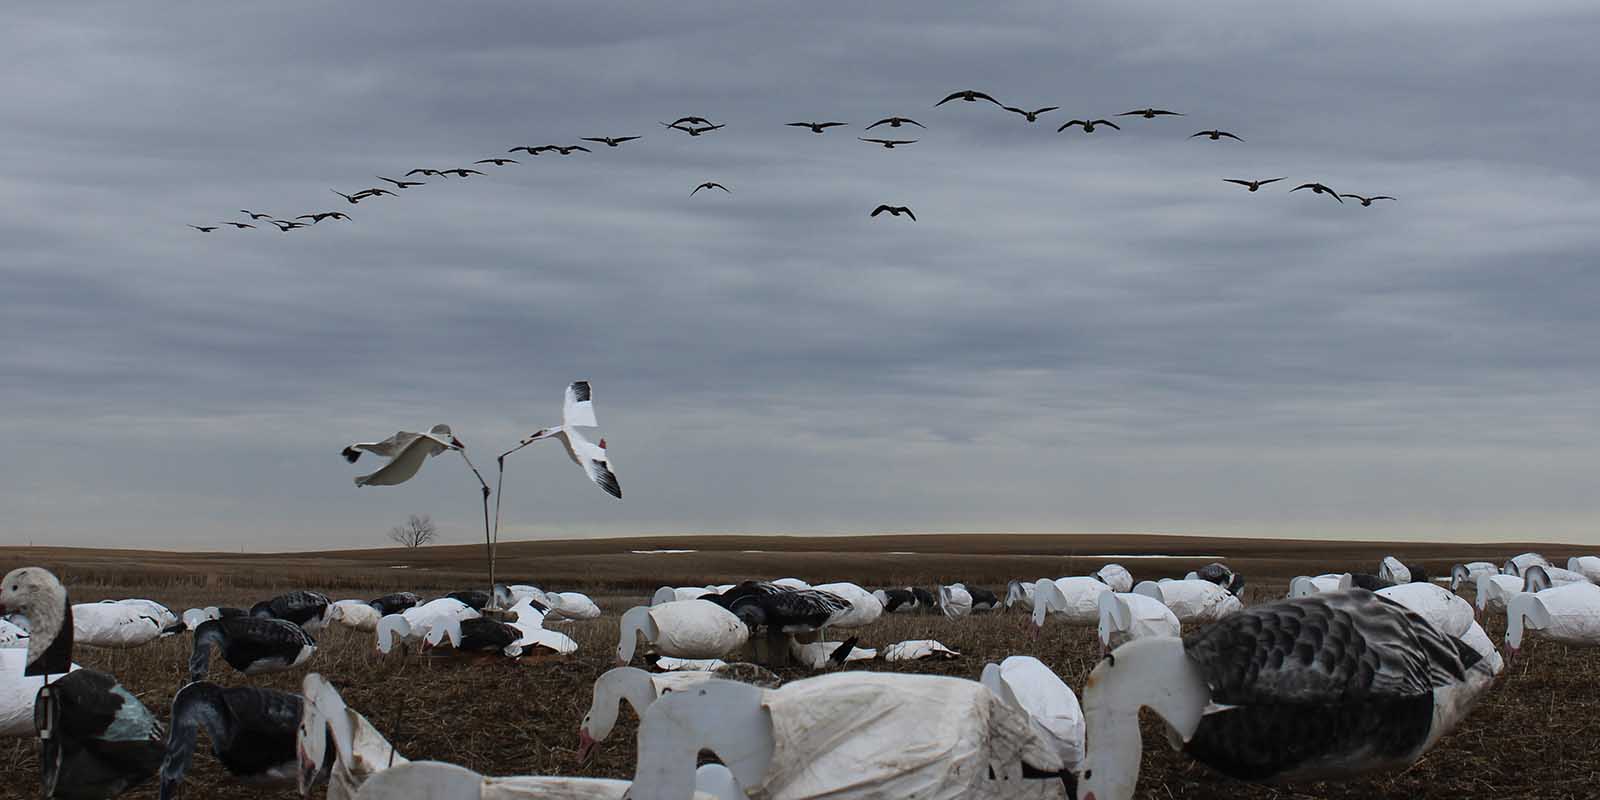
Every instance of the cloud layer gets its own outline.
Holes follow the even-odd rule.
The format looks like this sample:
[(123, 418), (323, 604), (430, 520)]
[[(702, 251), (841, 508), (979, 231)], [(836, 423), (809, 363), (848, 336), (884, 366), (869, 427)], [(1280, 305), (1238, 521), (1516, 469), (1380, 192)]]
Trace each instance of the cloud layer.
[[(72, 544), (263, 550), (374, 544), (409, 512), (431, 512), (454, 542), (479, 535), (474, 485), (459, 461), (439, 460), (403, 488), (357, 490), (337, 450), (347, 442), (448, 421), (484, 468), (520, 435), (558, 421), (561, 387), (589, 378), (627, 500), (611, 502), (549, 445), (513, 457), (505, 502), (507, 537), (682, 532), (1158, 531), (1200, 534), (1592, 540), (1591, 478), (1600, 462), (1600, 325), (1594, 103), (1600, 11), (1585, 3), (1347, 5), (1291, 15), (1264, 1), (1174, 11), (1168, 4), (1019, 3), (1002, 14), (954, 3), (585, 5), (400, 3), (135, 9), (112, 3), (19, 9), (0, 37), (11, 67), (1, 72), (0, 291), (0, 500), (9, 540)], [(349, 207), (337, 196), (418, 167), (460, 167), (518, 145), (642, 134), (622, 148), (536, 158)], [(356, 219), (300, 231), (191, 231), (247, 208), (283, 215), (344, 209)], [(1129, 120), (1122, 131), (1054, 133), (1061, 121), (1155, 104), (1187, 112), (1183, 119)], [(919, 119), (918, 144), (888, 152), (854, 140), (863, 124), (894, 113)], [(1063, 106), (1032, 125), (987, 104), (932, 103), (969, 86), (1025, 107)], [(1401, 201), (1365, 208), (1286, 189), (1308, 180)], [(656, 124), (693, 113), (729, 126), (693, 139)], [(866, 216), (877, 203), (911, 205), (921, 221)], [(854, 123), (819, 136), (783, 123), (826, 118)], [(1221, 178), (1291, 176), (1252, 195)], [(1243, 143), (1185, 138), (1212, 126), (1239, 133)], [(705, 179), (734, 191), (688, 196)]]

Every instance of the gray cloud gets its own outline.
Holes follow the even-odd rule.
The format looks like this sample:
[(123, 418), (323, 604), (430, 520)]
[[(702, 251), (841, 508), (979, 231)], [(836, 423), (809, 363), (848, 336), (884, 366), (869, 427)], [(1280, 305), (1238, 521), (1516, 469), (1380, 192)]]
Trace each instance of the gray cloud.
[[(735, 3), (593, 4), (566, 10), (512, 3), (128, 9), (116, 4), (21, 9), (0, 40), (15, 66), (0, 77), (7, 148), (0, 155), (0, 407), (0, 495), (14, 539), (68, 543), (263, 549), (369, 544), (408, 512), (430, 511), (456, 542), (476, 537), (477, 503), (465, 468), (444, 458), (403, 488), (356, 490), (336, 450), (346, 442), (447, 420), (484, 467), (519, 435), (555, 421), (562, 385), (590, 378), (628, 500), (616, 504), (585, 483), (553, 445), (514, 456), (506, 499), (508, 533), (520, 536), (673, 531), (1112, 530), (1262, 535), (1590, 539), (1587, 476), (1596, 468), (1597, 212), (1590, 92), (1600, 14), (1583, 3), (1403, 7), (1374, 2), (1289, 13), (1271, 3), (1188, 10), (1138, 3), (1082, 9), (1024, 2), (1002, 14), (920, 3), (757, 8)], [(462, 166), (512, 147), (596, 135), (644, 135), (642, 141), (563, 159), (547, 156), (351, 207), (335, 196), (419, 166)], [(337, 208), (356, 218), (303, 231), (190, 231), (243, 208), (290, 215)], [(1061, 121), (1154, 104), (1189, 112), (1182, 120), (1130, 120), (1123, 131), (1055, 134)], [(889, 152), (854, 141), (863, 124), (894, 113), (922, 120), (919, 144)], [(1062, 105), (1033, 126), (984, 104), (932, 104), (950, 90), (972, 86), (1023, 106)], [(1402, 199), (1373, 209), (1283, 190), (1306, 179)], [(730, 125), (693, 140), (656, 124), (695, 112)], [(820, 137), (782, 124), (822, 116), (856, 124)], [(865, 216), (879, 201), (912, 205), (920, 222)], [(1252, 195), (1222, 177), (1292, 177)], [(733, 195), (687, 195), (702, 179), (728, 183)], [(1246, 143), (1186, 139), (1217, 125)]]

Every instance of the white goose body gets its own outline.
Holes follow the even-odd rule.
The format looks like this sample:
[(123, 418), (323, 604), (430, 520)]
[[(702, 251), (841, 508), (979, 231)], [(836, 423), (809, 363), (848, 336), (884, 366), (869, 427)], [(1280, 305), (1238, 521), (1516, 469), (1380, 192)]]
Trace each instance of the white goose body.
[(940, 586), (938, 594), (938, 606), (945, 617), (953, 619), (970, 615), (973, 610), (973, 598), (964, 585), (958, 584)]
[(1339, 590), (1342, 575), (1335, 573), (1327, 573), (1314, 576), (1298, 576), (1292, 579), (1287, 597), (1292, 598)]
[(1600, 646), (1600, 587), (1585, 581), (1532, 592), (1520, 592), (1509, 600), (1507, 611), (1506, 643), (1513, 656), (1520, 648), (1527, 631), (1537, 631), (1541, 636), (1564, 644), (1587, 647)]
[(715, 670), (654, 673), (631, 667), (616, 667), (602, 674), (594, 683), (591, 705), (580, 723), (578, 757), (580, 762), (585, 761), (593, 749), (612, 734), (624, 702), (630, 706), (640, 718), (654, 702), (662, 696), (694, 687), (714, 679), (733, 679), (767, 688), (775, 688), (782, 682), (775, 674), (756, 665), (747, 663), (734, 665), (724, 664)]
[(1097, 633), (1103, 651), (1109, 651), (1129, 641), (1154, 636), (1180, 636), (1181, 625), (1176, 615), (1160, 600), (1138, 593), (1107, 592), (1099, 596), (1099, 618)]
[(663, 586), (653, 594), (650, 606), (658, 605), (679, 600), (690, 600), (697, 599), (706, 595), (719, 593), (712, 588), (704, 587), (677, 587)]
[(849, 582), (836, 582), (818, 585), (812, 588), (841, 597), (851, 605), (850, 609), (830, 620), (828, 627), (850, 629), (863, 627), (877, 621), (884, 612), (884, 605), (873, 594), (857, 584)]
[(327, 622), (331, 624), (336, 623), (362, 632), (374, 632), (382, 614), (367, 601), (357, 599), (338, 600), (330, 605), (327, 614)]
[(1399, 604), (1363, 589), (1279, 601), (1246, 609), (1185, 638), (1148, 638), (1123, 645), (1095, 669), (1084, 692), (1089, 742), (1079, 797), (1083, 800), (1126, 800), (1134, 796), (1141, 754), (1138, 709), (1148, 706), (1166, 721), (1185, 753), (1228, 775), (1250, 781), (1332, 778), (1411, 763), (1461, 720), (1493, 680), (1488, 664), (1468, 647)]
[[(34, 718), (35, 701), (38, 691), (44, 684), (45, 676), (24, 676), (23, 672), (28, 660), (26, 647), (0, 648), (0, 737), (33, 737), (36, 733)], [(79, 665), (71, 663), (69, 671), (80, 669)]]
[(1450, 591), (1458, 591), (1464, 585), (1472, 584), (1474, 587), (1481, 576), (1499, 573), (1500, 568), (1489, 562), (1478, 561), (1455, 565), (1451, 568)]
[(623, 613), (616, 662), (623, 665), (631, 662), (641, 636), (658, 655), (689, 659), (720, 658), (742, 647), (749, 638), (749, 628), (733, 613), (714, 603), (699, 599), (669, 602), (653, 606), (640, 606)]
[[(1041, 741), (1027, 715), (975, 681), (937, 676), (883, 673), (841, 672), (793, 682), (772, 690), (715, 680), (658, 699), (645, 714), (639, 733), (639, 758), (629, 797), (633, 800), (681, 800), (692, 791), (697, 752), (705, 748), (715, 753), (750, 797), (774, 800), (916, 797), (922, 800), (973, 798), (1065, 797), (1060, 756)], [(1024, 771), (1048, 777), (1025, 780)]]
[(1095, 577), (1078, 576), (1054, 579), (1042, 579), (1035, 584), (1032, 620), (1036, 629), (1041, 628), (1047, 618), (1075, 626), (1095, 626), (1099, 620), (1099, 596), (1113, 590)]
[(1011, 656), (998, 663), (985, 665), (979, 682), (1003, 700), (1027, 713), (1036, 736), (1050, 748), (1057, 752), (1065, 769), (1076, 769), (1084, 754), (1085, 722), (1077, 696), (1059, 677), (1039, 660), (1030, 656)]
[[(503, 800), (621, 800), (628, 795), (630, 783), (624, 780), (559, 776), (522, 776), (488, 777), (458, 765), (433, 761), (413, 761), (378, 773), (364, 783), (355, 796), (359, 800)], [(696, 789), (686, 797), (690, 800), (746, 800), (736, 784), (719, 773), (727, 769), (710, 763), (696, 770), (695, 787), (703, 782), (709, 784), (708, 790)]]
[(1591, 582), (1600, 584), (1600, 557), (1594, 556), (1578, 556), (1569, 558), (1566, 569), (1582, 575)]
[(1501, 573), (1480, 575), (1477, 582), (1476, 597), (1476, 610), (1480, 616), (1491, 611), (1505, 611), (1508, 600), (1514, 595), (1522, 591), (1524, 579), (1520, 577)]
[(552, 592), (547, 594), (548, 604), (547, 621), (552, 622), (595, 619), (601, 616), (602, 612), (599, 606), (587, 595), (577, 592)]
[(1395, 584), (1404, 584), (1412, 581), (1411, 569), (1394, 556), (1386, 556), (1381, 561), (1377, 574), (1379, 578)]
[(438, 598), (427, 603), (410, 608), (398, 614), (391, 614), (380, 618), (375, 632), (376, 646), (381, 653), (388, 654), (398, 643), (419, 644), (436, 644), (443, 639), (447, 620), (459, 621), (481, 617), (481, 613), (459, 600), (451, 598)]
[(1143, 581), (1134, 588), (1133, 592), (1157, 599), (1172, 610), (1182, 624), (1203, 624), (1216, 621), (1242, 608), (1242, 602), (1225, 587), (1204, 579), (1187, 579), (1170, 581)]
[(1535, 565), (1548, 568), (1553, 565), (1540, 553), (1528, 552), (1514, 556), (1506, 561), (1502, 568), (1502, 572), (1509, 575), (1521, 576), (1526, 569)]
[(139, 647), (159, 639), (166, 625), (142, 605), (115, 601), (96, 602), (73, 605), (74, 643), (92, 647), (123, 649)]
[(1027, 612), (1032, 612), (1034, 605), (1034, 600), (1037, 587), (1037, 581), (1028, 581), (1013, 579), (1008, 584), (1006, 597), (1004, 603), (1006, 609), (1018, 608)]
[(892, 644), (879, 649), (879, 657), (887, 662), (916, 661), (928, 659), (952, 659), (960, 656), (960, 653), (935, 640), (925, 639), (921, 640), (908, 640)]
[(1131, 572), (1121, 565), (1113, 563), (1103, 566), (1092, 575), (1103, 582), (1115, 592), (1122, 593), (1130, 592), (1135, 584)]

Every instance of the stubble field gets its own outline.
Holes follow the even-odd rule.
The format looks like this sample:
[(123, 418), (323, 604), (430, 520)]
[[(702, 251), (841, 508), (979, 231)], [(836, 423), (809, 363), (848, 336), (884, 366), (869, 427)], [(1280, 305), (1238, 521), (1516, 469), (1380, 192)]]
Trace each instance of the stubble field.
[[(596, 677), (612, 666), (620, 611), (643, 602), (656, 587), (796, 576), (816, 583), (846, 579), (868, 587), (965, 582), (1003, 592), (1007, 579), (1084, 574), (1111, 560), (1121, 562), (1140, 580), (1178, 575), (1219, 558), (1249, 578), (1245, 601), (1254, 604), (1281, 597), (1294, 574), (1373, 570), (1386, 553), (1446, 575), (1450, 563), (1471, 560), (1501, 561), (1518, 552), (1537, 549), (1557, 563), (1587, 550), (1562, 546), (1391, 544), (1116, 536), (937, 536), (830, 538), (762, 537), (686, 537), (507, 544), (500, 549), (499, 574), (504, 580), (590, 593), (607, 613), (597, 620), (560, 626), (581, 645), (577, 654), (515, 663), (378, 655), (370, 635), (335, 627), (323, 632), (308, 668), (323, 673), (407, 758), (452, 761), (490, 775), (559, 774), (630, 778), (635, 722), (627, 711), (617, 730), (588, 765), (575, 764), (576, 731)], [(1171, 753), (1153, 720), (1146, 719), (1145, 752), (1138, 795), (1149, 798), (1591, 798), (1600, 796), (1600, 652), (1534, 640), (1459, 729), (1408, 770), (1359, 780), (1271, 787), (1234, 782)], [(365, 599), (402, 588), (427, 595), (483, 585), (483, 548), (466, 546), (266, 556), (0, 547), (0, 573), (25, 564), (45, 566), (64, 579), (75, 603), (132, 596), (155, 599), (180, 612), (189, 606), (250, 604), (279, 592), (300, 588)], [(894, 665), (894, 669), (976, 678), (986, 663), (1019, 653), (1038, 657), (1079, 690), (1099, 655), (1093, 629), (1049, 624), (1035, 641), (1025, 614), (1008, 613), (947, 620), (937, 616), (893, 615), (859, 632), (862, 647), (932, 637), (963, 653), (958, 660)], [(132, 651), (77, 649), (76, 663), (113, 673), (162, 718), (184, 678), (189, 639), (181, 634)], [(232, 782), (202, 747), (185, 785), (185, 798), (290, 798), (294, 787), (248, 787)], [(20, 798), (34, 796), (39, 781), (32, 740), (0, 741), (0, 793)], [(248, 684), (297, 691), (303, 670), (246, 678), (217, 660), (209, 678), (224, 685)], [(1504, 620), (1495, 616), (1486, 626), (1499, 643)], [(125, 797), (155, 798), (153, 782)], [(850, 669), (890, 669), (880, 662), (852, 662)], [(787, 681), (810, 674), (796, 667), (779, 671)]]

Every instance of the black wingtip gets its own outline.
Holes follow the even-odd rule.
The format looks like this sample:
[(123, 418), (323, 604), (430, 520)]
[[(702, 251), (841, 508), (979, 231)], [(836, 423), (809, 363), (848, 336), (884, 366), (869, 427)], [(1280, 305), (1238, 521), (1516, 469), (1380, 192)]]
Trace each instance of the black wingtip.
[(844, 642), (829, 655), (829, 662), (835, 665), (843, 665), (855, 648), (859, 640), (859, 637), (851, 637)]
[(341, 455), (350, 463), (356, 463), (360, 456), (360, 452), (352, 447), (346, 447), (341, 451)]
[(575, 402), (583, 402), (591, 400), (591, 390), (589, 382), (586, 380), (572, 382), (571, 387), (574, 393)]

